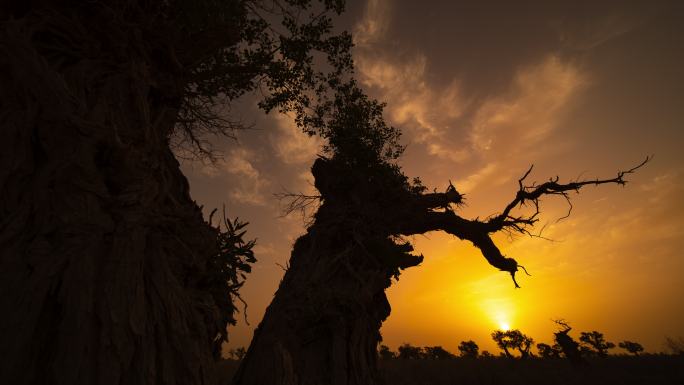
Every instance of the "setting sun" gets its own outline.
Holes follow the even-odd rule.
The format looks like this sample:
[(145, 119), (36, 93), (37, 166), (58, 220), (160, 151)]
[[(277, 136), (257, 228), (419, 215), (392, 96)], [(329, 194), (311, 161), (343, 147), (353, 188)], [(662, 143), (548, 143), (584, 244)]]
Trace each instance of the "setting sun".
[(499, 324), (499, 328), (504, 331), (506, 331), (510, 330), (510, 325), (508, 323), (504, 322), (503, 322)]

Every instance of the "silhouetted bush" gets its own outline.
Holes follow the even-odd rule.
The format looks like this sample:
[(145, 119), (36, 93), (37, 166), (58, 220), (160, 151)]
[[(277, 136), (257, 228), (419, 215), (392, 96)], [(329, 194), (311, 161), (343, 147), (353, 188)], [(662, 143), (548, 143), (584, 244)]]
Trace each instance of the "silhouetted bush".
[(398, 353), (397, 358), (402, 359), (419, 359), (423, 358), (423, 349), (420, 347), (413, 346), (407, 343), (405, 343), (398, 348)]
[(423, 348), (423, 357), (427, 359), (449, 359), (454, 358), (453, 354), (447, 351), (440, 346), (435, 346), (431, 347), (427, 347)]
[(642, 352), (644, 349), (642, 345), (636, 342), (626, 340), (619, 343), (619, 347), (626, 350), (630, 353), (636, 356), (638, 356), (640, 352)]
[(477, 358), (479, 353), (479, 348), (477, 344), (471, 340), (463, 341), (459, 344), (458, 348), (460, 352), (461, 357), (470, 358)]
[(378, 352), (379, 358), (384, 360), (397, 358), (396, 357), (396, 353), (391, 351), (388, 346), (384, 345), (380, 345)]
[(543, 343), (536, 344), (540, 357), (545, 359), (560, 358), (562, 353), (562, 349), (558, 344), (550, 345)]

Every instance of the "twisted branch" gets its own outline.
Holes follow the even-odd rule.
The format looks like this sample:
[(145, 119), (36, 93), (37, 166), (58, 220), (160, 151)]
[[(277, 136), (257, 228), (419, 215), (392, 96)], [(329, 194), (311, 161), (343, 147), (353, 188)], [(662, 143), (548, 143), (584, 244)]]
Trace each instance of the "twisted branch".
[[(523, 184), (524, 180), (528, 177), (534, 167), (532, 165), (523, 176), (518, 180), (519, 188), (515, 198), (506, 206), (502, 213), (488, 220), (489, 232), (496, 232), (508, 227), (513, 229), (518, 232), (529, 234), (525, 227), (534, 225), (538, 220), (537, 218), (540, 213), (539, 206), (540, 198), (545, 195), (560, 195), (569, 203), (569, 209), (568, 214), (558, 220), (566, 218), (571, 214), (572, 206), (568, 192), (573, 191), (578, 192), (583, 187), (587, 185), (595, 185), (608, 184), (612, 183), (624, 186), (627, 182), (624, 178), (626, 175), (631, 174), (643, 166), (653, 158), (649, 156), (639, 164), (625, 171), (619, 171), (615, 178), (576, 181), (564, 184), (558, 183), (559, 177), (552, 178), (548, 181), (540, 185), (536, 186), (534, 182), (530, 187)], [(535, 206), (535, 212), (527, 216), (512, 216), (511, 211), (516, 207), (520, 207), (525, 206), (529, 201)]]
[[(534, 183), (529, 186), (524, 185), (524, 181), (532, 171), (532, 167), (518, 180), (519, 188), (515, 198), (506, 206), (502, 213), (485, 221), (464, 219), (451, 210), (435, 211), (435, 209), (444, 207), (450, 203), (462, 203), (462, 197), (451, 184), (446, 193), (434, 193), (422, 195), (417, 201), (414, 209), (406, 213), (407, 217), (398, 224), (398, 233), (404, 235), (420, 234), (431, 231), (442, 230), (461, 239), (471, 241), (481, 252), (489, 264), (503, 271), (509, 272), (516, 288), (520, 287), (516, 281), (515, 274), (520, 268), (529, 275), (525, 269), (512, 258), (508, 258), (503, 255), (490, 237), (491, 233), (504, 230), (511, 230), (525, 234), (532, 235), (528, 229), (538, 221), (540, 199), (546, 195), (560, 195), (570, 202), (569, 191), (578, 191), (585, 185), (597, 185), (613, 183), (623, 185), (627, 183), (624, 177), (636, 171), (650, 161), (651, 157), (647, 157), (644, 161), (632, 168), (625, 171), (619, 171), (615, 178), (576, 181), (564, 184), (558, 182), (560, 177), (553, 178), (537, 187)], [(515, 207), (523, 206), (530, 203), (535, 207), (535, 213), (525, 216), (514, 216), (510, 213)]]

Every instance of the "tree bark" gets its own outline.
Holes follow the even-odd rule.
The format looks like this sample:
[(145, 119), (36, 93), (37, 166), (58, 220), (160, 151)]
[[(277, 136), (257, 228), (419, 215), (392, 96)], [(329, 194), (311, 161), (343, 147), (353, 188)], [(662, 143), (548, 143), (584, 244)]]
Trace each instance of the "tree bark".
[(172, 71), (150, 56), (139, 30), (101, 9), (102, 13), (80, 14), (78, 6), (66, 13), (47, 8), (21, 18), (4, 20), (0, 26), (0, 120), (3, 136), (0, 145), (0, 257), (0, 382), (8, 384), (213, 384), (215, 339), (225, 327), (225, 318), (205, 283), (207, 259), (216, 253), (216, 231), (203, 220), (201, 211), (190, 197), (188, 184), (168, 147), (167, 138), (175, 120), (174, 99), (182, 87), (175, 82)]
[(367, 265), (362, 267), (355, 263), (361, 256), (360, 247), (341, 243), (347, 234), (331, 231), (314, 229), (296, 242), (289, 267), (273, 301), (267, 310), (264, 319), (257, 329), (249, 352), (234, 380), (238, 384), (373, 384), (377, 382), (376, 367), (377, 358), (376, 347), (381, 338), (379, 331), (381, 323), (389, 314), (390, 308), (383, 291), (390, 283), (388, 274), (380, 268)]
[(234, 383), (242, 385), (271, 384), (293, 385), (324, 384), (374, 384), (379, 382), (377, 367), (377, 345), (381, 340), (380, 327), (391, 311), (384, 291), (391, 285), (391, 278), (399, 276), (399, 270), (420, 264), (423, 256), (410, 255), (411, 247), (407, 244), (397, 245), (390, 237), (386, 227), (379, 223), (377, 216), (383, 209), (394, 206), (396, 202), (381, 203), (383, 183), (372, 183), (372, 176), (359, 169), (355, 174), (331, 161), (318, 159), (313, 168), (317, 188), (322, 193), (324, 202), (316, 215), (315, 223), (295, 243), (288, 268), (276, 294), (255, 334), (247, 354), (234, 378)]

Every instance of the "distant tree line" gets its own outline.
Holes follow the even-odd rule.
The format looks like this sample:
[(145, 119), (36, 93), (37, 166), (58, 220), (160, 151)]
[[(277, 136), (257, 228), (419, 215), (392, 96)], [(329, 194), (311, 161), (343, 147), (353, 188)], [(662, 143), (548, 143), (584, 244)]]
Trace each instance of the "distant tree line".
[[(628, 354), (638, 356), (645, 351), (643, 347), (639, 342), (627, 340), (622, 341), (617, 344), (607, 341), (603, 333), (595, 330), (580, 333), (579, 342), (575, 341), (569, 334), (570, 327), (561, 320), (559, 325), (565, 327), (555, 334), (553, 344), (543, 343), (534, 344), (535, 340), (516, 329), (508, 330), (496, 330), (490, 335), (501, 351), (498, 356), (503, 358), (520, 359), (534, 358), (539, 359), (557, 359), (566, 358), (573, 362), (580, 363), (587, 358), (604, 358), (609, 355), (609, 351), (618, 347), (622, 349)], [(438, 360), (459, 358), (470, 359), (484, 359), (496, 357), (488, 351), (480, 351), (479, 347), (474, 340), (460, 341), (457, 354), (448, 351), (441, 346), (430, 346), (420, 347), (405, 343), (398, 347), (397, 352), (393, 351), (387, 346), (381, 344), (378, 349), (378, 355), (381, 360), (399, 359), (425, 359)], [(684, 354), (684, 338), (680, 337), (676, 338), (666, 337), (665, 345), (671, 354), (678, 355)], [(532, 350), (535, 345), (537, 349), (536, 355)]]
[[(537, 352), (535, 355), (531, 350), (535, 340), (516, 329), (506, 331), (496, 330), (490, 334), (501, 350), (499, 357), (523, 359), (527, 358), (550, 359), (568, 358), (568, 353), (564, 352), (562, 338), (559, 344), (558, 336), (554, 336), (554, 344), (536, 343)], [(461, 341), (458, 347), (458, 354), (451, 353), (441, 346), (430, 346), (420, 347), (405, 343), (398, 347), (398, 352), (392, 351), (388, 346), (381, 344), (378, 348), (378, 355), (381, 360), (398, 359), (427, 359), (438, 360), (459, 358), (474, 359), (484, 359), (497, 357), (486, 350), (482, 351), (474, 340)], [(607, 357), (610, 350), (616, 347), (614, 343), (606, 340), (602, 332), (594, 331), (580, 333), (579, 342), (576, 346), (581, 357)], [(684, 337), (665, 337), (665, 346), (671, 355), (684, 355)], [(644, 350), (643, 346), (637, 342), (625, 340), (616, 345), (633, 356), (639, 356)], [(240, 361), (246, 355), (246, 350), (243, 346), (229, 350), (227, 358)]]

